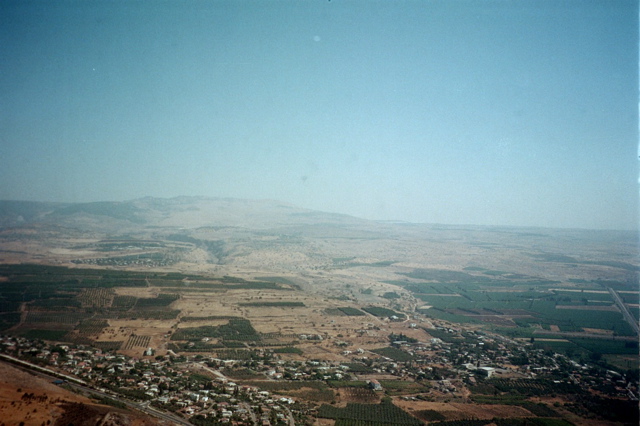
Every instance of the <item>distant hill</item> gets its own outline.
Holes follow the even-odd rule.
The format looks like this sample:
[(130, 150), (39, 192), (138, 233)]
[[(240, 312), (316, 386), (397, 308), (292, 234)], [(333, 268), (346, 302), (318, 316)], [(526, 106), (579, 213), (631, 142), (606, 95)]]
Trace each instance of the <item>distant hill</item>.
[(163, 227), (194, 228), (209, 226), (238, 227), (253, 229), (262, 229), (314, 224), (343, 225), (351, 226), (370, 222), (346, 215), (315, 211), (272, 200), (254, 200), (226, 198), (187, 197), (183, 196), (168, 199), (149, 197), (123, 202), (58, 203), (15, 201), (0, 201), (0, 227), (12, 227), (36, 224), (56, 225), (89, 230), (114, 228)]

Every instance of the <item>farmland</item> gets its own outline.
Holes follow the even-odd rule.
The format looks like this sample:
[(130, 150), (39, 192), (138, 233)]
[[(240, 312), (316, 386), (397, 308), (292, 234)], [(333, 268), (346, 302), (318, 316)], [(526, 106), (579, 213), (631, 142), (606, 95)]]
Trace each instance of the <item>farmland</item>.
[[(388, 424), (413, 424), (415, 420), (432, 422), (527, 418), (542, 424), (583, 416), (606, 420), (608, 414), (592, 410), (611, 398), (623, 400), (636, 390), (638, 340), (612, 295), (614, 291), (635, 318), (639, 318), (635, 237), (623, 233), (591, 231), (344, 223), (333, 217), (326, 223), (293, 223), (310, 218), (304, 215), (257, 230), (252, 221), (240, 227), (198, 222), (201, 216), (188, 216), (200, 225), (187, 229), (161, 224), (147, 226), (123, 223), (107, 230), (64, 228), (11, 228), (0, 234), (0, 326), (4, 335), (104, 351), (188, 369), (215, 380), (217, 371), (235, 382), (309, 402), (313, 413), (335, 424), (363, 424), (372, 420), (365, 415), (387, 416)], [(578, 390), (590, 388), (604, 400), (595, 401)], [(128, 387), (125, 393), (133, 397), (145, 392)], [(170, 217), (169, 209), (153, 217)]]

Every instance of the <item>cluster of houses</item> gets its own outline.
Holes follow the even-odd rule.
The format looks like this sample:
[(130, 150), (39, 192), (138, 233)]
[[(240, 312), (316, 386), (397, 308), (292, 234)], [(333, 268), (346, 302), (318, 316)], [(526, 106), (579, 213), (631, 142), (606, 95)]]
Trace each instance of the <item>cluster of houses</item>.
[[(296, 402), (290, 398), (277, 396), (253, 386), (241, 386), (229, 380), (219, 371), (232, 364), (221, 360), (208, 360), (220, 366), (215, 370), (209, 369), (201, 363), (177, 362), (169, 357), (147, 358), (136, 359), (80, 345), (51, 345), (40, 341), (36, 342), (20, 337), (2, 336), (0, 340), (0, 352), (36, 364), (79, 378), (81, 382), (90, 383), (100, 390), (139, 400), (151, 401), (156, 407), (182, 414), (186, 417), (198, 416), (213, 418), (222, 423), (246, 424), (267, 426), (279, 423), (290, 424), (295, 415), (290, 408)], [(208, 378), (202, 374), (208, 370), (217, 373)], [(202, 368), (194, 370), (194, 364)], [(295, 413), (298, 418), (301, 413)]]
[[(297, 403), (291, 398), (277, 396), (253, 386), (240, 386), (230, 379), (249, 372), (267, 381), (302, 381), (365, 380), (373, 391), (385, 391), (378, 378), (392, 376), (399, 380), (429, 383), (429, 389), (422, 392), (434, 400), (464, 395), (463, 387), (475, 384), (477, 380), (495, 377), (522, 380), (544, 378), (588, 388), (618, 398), (637, 400), (638, 382), (618, 372), (575, 361), (563, 355), (533, 348), (528, 342), (517, 342), (502, 336), (436, 324), (431, 338), (421, 343), (414, 339), (400, 340), (390, 335), (390, 346), (394, 350), (383, 355), (356, 346), (349, 349), (349, 342), (343, 342), (342, 355), (350, 361), (307, 360), (303, 361), (283, 360), (268, 350), (253, 349), (255, 356), (244, 360), (217, 359), (203, 355), (185, 356), (155, 356), (152, 350), (139, 359), (80, 345), (54, 345), (18, 337), (0, 336), (0, 352), (57, 369), (101, 388), (135, 399), (150, 401), (157, 407), (176, 412), (188, 417), (199, 416), (237, 424), (260, 424), (267, 426), (280, 423), (293, 426), (294, 418), (303, 418), (310, 413), (308, 405)], [(406, 354), (405, 359), (393, 358), (394, 354)]]

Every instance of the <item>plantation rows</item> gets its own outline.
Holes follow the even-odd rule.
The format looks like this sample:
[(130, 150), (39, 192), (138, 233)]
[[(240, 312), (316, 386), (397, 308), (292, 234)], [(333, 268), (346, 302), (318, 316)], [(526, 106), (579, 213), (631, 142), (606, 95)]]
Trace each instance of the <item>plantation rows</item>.
[(340, 394), (348, 400), (355, 401), (361, 403), (373, 403), (378, 400), (378, 396), (375, 391), (367, 388), (359, 387), (349, 387), (345, 388), (340, 388)]
[[(443, 421), (429, 424), (436, 426), (483, 426), (487, 425), (504, 426), (571, 426), (574, 424), (562, 419), (548, 418), (508, 418), (504, 419), (498, 418), (482, 420), (477, 419), (457, 420)], [(336, 421), (336, 426), (339, 424)]]
[(346, 407), (342, 408), (334, 407), (326, 404), (322, 405), (318, 411), (318, 416), (323, 418), (351, 420), (370, 422), (392, 424), (419, 425), (423, 424), (419, 420), (411, 416), (391, 403), (384, 402), (380, 404), (370, 404), (348, 403)]
[(135, 305), (136, 309), (140, 308), (144, 309), (147, 308), (151, 308), (164, 307), (168, 306), (179, 298), (179, 294), (169, 294), (161, 293), (155, 298), (138, 298)]
[(29, 324), (38, 323), (54, 323), (64, 325), (74, 325), (83, 319), (88, 317), (88, 315), (83, 313), (67, 312), (62, 313), (40, 312), (30, 311), (27, 315), (25, 323)]
[[(614, 311), (596, 311), (585, 309), (557, 309), (558, 300), (564, 297), (550, 293), (532, 291), (505, 293), (497, 292), (485, 293), (478, 291), (469, 291), (462, 289), (456, 289), (459, 296), (445, 296), (434, 294), (413, 294), (418, 298), (434, 307), (423, 312), (430, 316), (456, 322), (471, 323), (478, 322), (477, 318), (467, 316), (464, 312), (477, 311), (481, 309), (493, 311), (500, 313), (506, 310), (519, 310), (528, 311), (533, 318), (518, 318), (514, 321), (521, 327), (527, 328), (532, 324), (539, 324), (548, 329), (550, 325), (558, 325), (562, 331), (582, 331), (582, 327), (612, 330), (621, 335), (632, 335), (633, 331), (624, 320), (620, 312)], [(560, 302), (561, 305), (568, 302)]]
[(114, 296), (112, 304), (110, 308), (120, 310), (127, 310), (131, 308), (135, 305), (137, 298), (133, 296)]
[(151, 338), (150, 336), (143, 336), (133, 335), (135, 336), (130, 336), (125, 345), (124, 349), (132, 349), (136, 347), (148, 347), (150, 342)]
[(36, 329), (32, 329), (25, 332), (23, 336), (30, 339), (37, 339), (57, 341), (68, 340), (64, 337), (68, 335), (68, 330), (56, 330)]
[(509, 379), (492, 379), (487, 382), (494, 386), (501, 392), (517, 393), (527, 395), (542, 395), (554, 393), (571, 394), (575, 394), (581, 391), (580, 387), (572, 384), (564, 383), (555, 383), (549, 380), (537, 380), (517, 379), (513, 380)]
[(108, 322), (105, 320), (99, 320), (92, 319), (86, 320), (80, 322), (76, 328), (80, 334), (96, 335), (102, 332), (104, 328), (108, 327)]
[(92, 341), (92, 346), (96, 347), (104, 351), (114, 351), (119, 350), (124, 342), (122, 341)]
[(77, 298), (83, 307), (104, 308), (111, 306), (114, 298), (114, 292), (112, 289), (102, 288), (92, 288), (88, 289), (84, 289)]
[(369, 306), (362, 309), (372, 315), (379, 317), (387, 317), (396, 316), (400, 318), (404, 318), (404, 314), (398, 313), (390, 309), (384, 308), (383, 307)]
[(218, 326), (206, 326), (178, 329), (171, 337), (172, 340), (190, 340), (188, 341), (200, 340), (205, 337), (214, 338), (221, 338), (225, 340), (250, 341), (255, 341), (260, 340), (260, 335), (257, 333), (248, 320), (239, 318), (229, 319), (229, 323)]
[(336, 308), (345, 314), (345, 315), (350, 316), (365, 316), (366, 314), (360, 310), (355, 308), (349, 307), (338, 307), (340, 308)]
[(385, 348), (374, 349), (371, 351), (385, 357), (392, 359), (398, 362), (405, 362), (413, 360), (414, 358), (412, 355), (400, 349), (395, 348), (391, 347), (383, 347)]

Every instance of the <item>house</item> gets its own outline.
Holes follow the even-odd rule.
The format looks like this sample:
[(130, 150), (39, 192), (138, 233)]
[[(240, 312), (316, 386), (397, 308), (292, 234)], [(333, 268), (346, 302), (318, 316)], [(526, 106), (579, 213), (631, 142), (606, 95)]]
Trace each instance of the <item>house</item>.
[(380, 383), (376, 380), (372, 380), (368, 381), (369, 388), (375, 391), (382, 391), (382, 387)]

